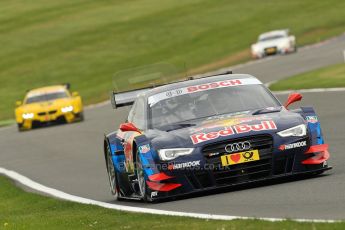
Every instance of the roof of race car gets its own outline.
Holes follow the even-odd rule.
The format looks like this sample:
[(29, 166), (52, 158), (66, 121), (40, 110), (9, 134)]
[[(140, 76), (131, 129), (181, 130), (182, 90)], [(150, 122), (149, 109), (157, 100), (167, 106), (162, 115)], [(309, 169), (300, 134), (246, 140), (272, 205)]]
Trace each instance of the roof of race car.
[(246, 85), (256, 85), (263, 84), (258, 79), (250, 75), (246, 74), (234, 74), (224, 73), (222, 74), (214, 75), (193, 79), (195, 78), (189, 78), (185, 80), (169, 83), (165, 85), (158, 86), (154, 88), (143, 88), (130, 91), (126, 91), (117, 93), (113, 92), (111, 99), (111, 103), (114, 109), (118, 107), (129, 105), (133, 104), (137, 98), (143, 98), (152, 106), (156, 103), (162, 100), (172, 97), (195, 93), (197, 92), (210, 90), (215, 88), (232, 87), (236, 87)]
[(157, 94), (166, 92), (172, 90), (186, 87), (200, 85), (210, 83), (227, 80), (231, 80), (244, 79), (253, 80), (257, 81), (258, 84), (262, 84), (258, 79), (250, 75), (246, 74), (225, 74), (221, 75), (217, 75), (209, 77), (200, 78), (196, 78), (196, 79), (172, 83), (162, 86), (157, 87), (142, 93), (142, 96), (149, 97)]
[(283, 29), (285, 30), (276, 30), (267, 32), (260, 34), (258, 39), (260, 40), (265, 38), (268, 37), (280, 35), (283, 36), (287, 36), (289, 32), (289, 30), (287, 29)]
[(29, 97), (35, 96), (43, 94), (58, 92), (65, 92), (66, 90), (66, 86), (62, 85), (53, 85), (55, 86), (50, 86), (44, 87), (33, 89), (28, 92), (26, 96)]

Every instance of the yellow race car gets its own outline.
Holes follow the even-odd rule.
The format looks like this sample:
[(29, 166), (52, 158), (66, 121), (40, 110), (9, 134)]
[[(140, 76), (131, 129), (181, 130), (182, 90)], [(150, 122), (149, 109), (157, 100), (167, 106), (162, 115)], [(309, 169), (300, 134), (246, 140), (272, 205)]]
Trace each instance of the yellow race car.
[(30, 90), (26, 95), (23, 102), (18, 100), (16, 103), (15, 116), (19, 131), (27, 130), (49, 124), (56, 123), (70, 123), (76, 121), (82, 121), (84, 118), (82, 100), (78, 93), (76, 92), (71, 93), (69, 89), (69, 84), (61, 85), (51, 86)]

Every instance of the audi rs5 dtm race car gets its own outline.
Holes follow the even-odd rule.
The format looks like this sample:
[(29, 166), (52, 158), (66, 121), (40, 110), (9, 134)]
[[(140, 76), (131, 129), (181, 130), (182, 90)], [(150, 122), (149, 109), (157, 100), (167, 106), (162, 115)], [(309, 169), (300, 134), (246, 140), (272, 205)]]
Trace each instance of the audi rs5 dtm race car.
[(286, 109), (290, 104), (303, 98), (300, 94), (291, 94), (284, 107), (258, 79), (249, 75), (228, 73), (196, 79), (190, 79), (153, 88), (112, 94), (113, 108), (133, 104), (126, 122), (120, 125), (119, 130), (105, 136), (104, 152), (111, 191), (119, 200), (124, 198), (151, 201), (219, 188), (252, 182), (303, 174), (319, 174), (331, 168), (326, 164), (329, 157), (328, 146), (324, 142), (318, 118), (313, 108), (305, 106), (295, 110)]
[(264, 33), (260, 35), (259, 35), (257, 43), (256, 43), (251, 46), (251, 51), (253, 59), (254, 58), (262, 58), (266, 56), (278, 54), (286, 54), (290, 53), (295, 52), (297, 51), (296, 40), (295, 36), (291, 35), (289, 35), (289, 30), (285, 29), (287, 30), (277, 30)]

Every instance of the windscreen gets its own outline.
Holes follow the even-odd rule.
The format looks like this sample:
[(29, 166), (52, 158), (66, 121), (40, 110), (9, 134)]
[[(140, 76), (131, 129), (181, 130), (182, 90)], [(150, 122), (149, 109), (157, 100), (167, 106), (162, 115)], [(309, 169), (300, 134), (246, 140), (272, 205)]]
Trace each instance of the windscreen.
[(66, 92), (63, 91), (57, 92), (42, 94), (34, 96), (31, 96), (27, 98), (25, 104), (38, 103), (38, 102), (49, 101), (63, 98), (67, 98), (68, 96)]
[(282, 38), (286, 37), (283, 35), (277, 35), (273, 36), (269, 36), (260, 38), (259, 39), (260, 42), (265, 41), (273, 40)]
[(149, 106), (150, 110), (150, 124), (151, 128), (164, 130), (168, 127), (175, 124), (189, 123), (196, 120), (218, 115), (235, 113), (260, 109), (280, 106), (280, 104), (268, 91), (263, 85), (254, 85), (245, 85), (233, 87), (228, 87), (218, 88), (166, 98)]

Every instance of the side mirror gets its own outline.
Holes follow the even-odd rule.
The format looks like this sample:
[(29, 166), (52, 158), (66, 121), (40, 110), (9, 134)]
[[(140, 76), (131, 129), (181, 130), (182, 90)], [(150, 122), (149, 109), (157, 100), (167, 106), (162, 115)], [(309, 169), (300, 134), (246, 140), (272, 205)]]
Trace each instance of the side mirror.
[(18, 107), (22, 105), (22, 101), (16, 101), (16, 105), (15, 103), (16, 107)]
[(130, 131), (142, 133), (141, 132), (133, 123), (124, 123), (120, 125), (120, 130), (123, 132)]
[(295, 102), (300, 101), (302, 99), (302, 95), (299, 93), (291, 93), (288, 97), (288, 98), (284, 106), (285, 106), (286, 109), (290, 104), (291, 104)]
[(78, 92), (74, 92), (73, 91), (72, 96), (75, 97), (79, 96), (79, 93)]

